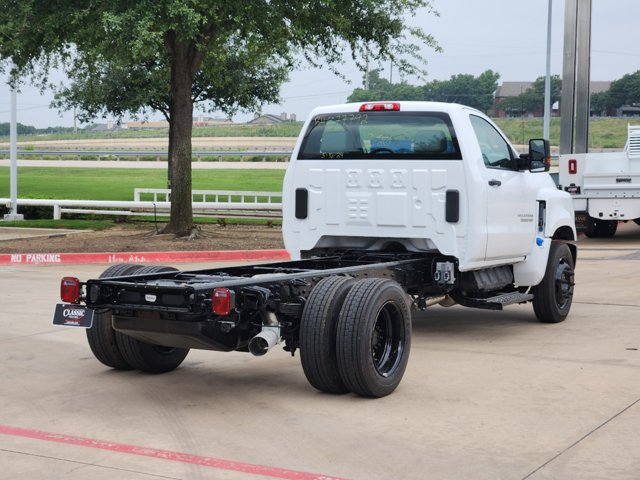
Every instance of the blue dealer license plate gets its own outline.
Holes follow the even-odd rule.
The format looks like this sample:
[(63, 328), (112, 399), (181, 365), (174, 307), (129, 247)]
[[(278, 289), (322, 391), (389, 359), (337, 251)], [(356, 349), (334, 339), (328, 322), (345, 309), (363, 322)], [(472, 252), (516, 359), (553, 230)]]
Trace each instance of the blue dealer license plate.
[(53, 322), (54, 325), (79, 327), (86, 328), (91, 328), (93, 320), (94, 311), (82, 305), (66, 304), (57, 304), (54, 315)]

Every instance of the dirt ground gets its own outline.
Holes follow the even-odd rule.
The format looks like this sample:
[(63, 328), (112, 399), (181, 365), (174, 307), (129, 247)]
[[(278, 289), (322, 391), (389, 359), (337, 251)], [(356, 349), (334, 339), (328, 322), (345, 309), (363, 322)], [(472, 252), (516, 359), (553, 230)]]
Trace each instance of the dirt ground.
[(280, 226), (208, 225), (202, 226), (197, 238), (191, 240), (166, 234), (157, 234), (154, 226), (124, 225), (101, 231), (90, 231), (67, 234), (56, 234), (44, 237), (38, 237), (25, 239), (0, 241), (0, 253), (71, 253), (94, 252), (138, 252), (161, 251), (201, 251), (279, 249), (284, 248)]

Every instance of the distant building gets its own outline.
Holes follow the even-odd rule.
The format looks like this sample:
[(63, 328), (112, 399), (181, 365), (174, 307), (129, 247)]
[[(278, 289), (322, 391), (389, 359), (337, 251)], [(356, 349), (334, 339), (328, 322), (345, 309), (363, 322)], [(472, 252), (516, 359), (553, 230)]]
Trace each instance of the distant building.
[(131, 121), (127, 122), (127, 128), (131, 130), (144, 130), (165, 129), (169, 128), (169, 124), (165, 119), (160, 121)]
[(296, 121), (296, 115), (294, 114), (289, 115), (284, 112), (279, 115), (266, 114), (262, 114), (256, 113), (255, 118), (247, 122), (247, 124), (260, 125), (269, 125)]
[(230, 118), (214, 117), (206, 117), (202, 115), (197, 116), (199, 117), (194, 118), (193, 123), (193, 127), (203, 127), (225, 125), (230, 125), (234, 123)]
[[(127, 128), (133, 130), (142, 130), (165, 129), (169, 129), (169, 123), (165, 120), (158, 121), (130, 121), (122, 128)], [(233, 124), (232, 120), (228, 118), (211, 117), (207, 117), (200, 115), (193, 118), (193, 128), (212, 126)]]

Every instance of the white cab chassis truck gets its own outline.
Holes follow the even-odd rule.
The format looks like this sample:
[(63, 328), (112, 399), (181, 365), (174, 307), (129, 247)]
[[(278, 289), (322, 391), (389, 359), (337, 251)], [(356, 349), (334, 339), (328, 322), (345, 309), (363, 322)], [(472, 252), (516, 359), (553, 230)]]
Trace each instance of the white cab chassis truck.
[(640, 126), (628, 125), (628, 139), (624, 150), (619, 152), (572, 154), (561, 155), (559, 161), (559, 182), (560, 188), (571, 194), (575, 211), (576, 225), (579, 231), (583, 231), (587, 237), (614, 237), (619, 221), (633, 221), (640, 225)]
[(177, 368), (191, 348), (221, 351), (246, 351), (260, 356), (280, 342), (292, 354), (299, 349), (303, 371), (311, 385), (320, 391), (382, 397), (394, 391), (403, 377), (411, 346), (411, 311), (454, 305), (497, 310), (511, 304), (530, 302), (539, 321), (553, 323), (564, 321), (571, 308), (576, 257), (574, 217), (570, 195), (557, 189), (548, 173), (549, 144), (542, 140), (531, 140), (528, 154), (518, 155), (501, 131), (483, 113), (460, 105), (422, 102), (370, 102), (316, 108), (304, 124), (284, 180), (283, 236), (292, 261), (181, 272), (169, 267), (120, 264), (109, 267), (99, 278), (83, 282), (72, 276), (61, 281), (61, 302), (56, 309), (54, 324), (86, 327), (90, 347), (99, 361), (114, 369), (161, 373)]

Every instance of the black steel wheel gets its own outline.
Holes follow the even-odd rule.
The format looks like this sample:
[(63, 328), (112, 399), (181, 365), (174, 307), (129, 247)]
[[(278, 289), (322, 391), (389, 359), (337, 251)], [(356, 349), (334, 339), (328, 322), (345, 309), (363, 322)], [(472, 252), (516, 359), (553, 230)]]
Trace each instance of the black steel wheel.
[(356, 282), (352, 277), (331, 276), (323, 279), (314, 287), (306, 302), (301, 319), (300, 334), (300, 356), (303, 370), (307, 379), (312, 386), (321, 391), (329, 393), (345, 393), (349, 391), (340, 377), (336, 355), (336, 333), (339, 313), (347, 294)]
[(567, 317), (571, 307), (574, 289), (575, 276), (574, 271), (574, 259), (567, 244), (557, 241), (552, 241), (545, 273), (542, 282), (533, 289), (534, 298), (533, 305), (535, 314), (540, 322), (549, 323), (560, 323)]
[[(110, 310), (95, 310), (92, 327), (86, 330), (87, 339), (92, 352), (97, 359), (106, 366), (119, 370), (130, 370), (133, 368), (124, 358), (117, 344), (115, 336), (115, 331), (112, 327), (112, 316)], [(139, 265), (125, 264), (118, 264), (108, 267), (98, 278), (104, 278), (129, 275), (143, 267)]]
[(340, 375), (347, 388), (358, 395), (369, 397), (382, 397), (390, 394), (397, 388), (403, 376), (409, 358), (411, 339), (411, 315), (406, 294), (397, 282), (387, 279), (364, 279), (357, 282), (347, 295), (339, 317), (336, 348)]

